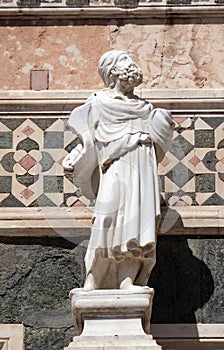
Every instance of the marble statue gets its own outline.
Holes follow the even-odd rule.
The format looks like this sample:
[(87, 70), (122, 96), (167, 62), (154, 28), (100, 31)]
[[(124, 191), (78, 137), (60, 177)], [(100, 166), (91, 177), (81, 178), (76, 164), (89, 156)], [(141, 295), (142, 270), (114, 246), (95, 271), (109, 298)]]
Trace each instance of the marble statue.
[(160, 108), (153, 108), (152, 104), (134, 94), (134, 88), (141, 84), (143, 79), (142, 72), (125, 51), (112, 50), (103, 54), (99, 61), (98, 71), (105, 84), (106, 88), (91, 95), (85, 104), (73, 110), (68, 123), (78, 137), (78, 144), (63, 161), (63, 167), (68, 171), (73, 171), (76, 178), (84, 195), (91, 200), (96, 199), (91, 235), (85, 259), (86, 269), (86, 278), (83, 290), (88, 291), (99, 289), (112, 289), (139, 290), (146, 286), (155, 261), (156, 234), (158, 219), (160, 215), (160, 198), (157, 165), (163, 158), (170, 145), (174, 127), (170, 112)]

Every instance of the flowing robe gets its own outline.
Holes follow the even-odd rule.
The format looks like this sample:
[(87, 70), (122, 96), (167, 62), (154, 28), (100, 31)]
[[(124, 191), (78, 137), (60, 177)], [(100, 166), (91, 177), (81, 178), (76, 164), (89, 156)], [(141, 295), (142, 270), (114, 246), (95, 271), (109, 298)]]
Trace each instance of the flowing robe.
[[(74, 175), (77, 179), (84, 194), (91, 199), (96, 198), (96, 202), (90, 239), (85, 259), (87, 274), (94, 269), (97, 264), (104, 263), (104, 259), (111, 262), (111, 273), (108, 272), (108, 282), (103, 281), (99, 283), (101, 288), (110, 285), (110, 276), (119, 264), (127, 258), (132, 258), (141, 260), (140, 268), (134, 283), (140, 285), (145, 285), (155, 263), (156, 221), (160, 214), (160, 198), (155, 145), (159, 146), (160, 151), (165, 154), (171, 142), (173, 130), (173, 123), (169, 112), (163, 109), (154, 109), (150, 103), (138, 98), (128, 101), (112, 98), (104, 90), (92, 95), (83, 106), (77, 108), (72, 112), (69, 123), (80, 139), (76, 152), (76, 159), (74, 163)], [(117, 284), (112, 288), (118, 288)]]

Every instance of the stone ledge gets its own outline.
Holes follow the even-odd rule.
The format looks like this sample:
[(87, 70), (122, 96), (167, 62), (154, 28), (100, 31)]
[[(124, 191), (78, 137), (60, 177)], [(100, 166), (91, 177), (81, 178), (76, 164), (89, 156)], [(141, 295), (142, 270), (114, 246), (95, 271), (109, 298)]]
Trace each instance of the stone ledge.
[[(87, 208), (36, 208), (0, 208), (0, 237), (64, 237), (88, 239), (90, 232), (92, 213), (94, 209), (92, 206)], [(197, 207), (193, 206), (191, 207), (178, 207), (162, 208), (162, 217), (161, 228), (158, 234), (163, 236), (174, 235), (184, 235), (189, 236), (193, 235), (214, 236), (219, 236), (224, 235), (224, 206), (209, 206)]]
[(21, 324), (0, 324), (0, 349), (3, 350), (24, 350), (24, 343), (23, 345), (24, 339), (24, 326)]
[(154, 337), (162, 339), (162, 338), (166, 339), (171, 338), (183, 338), (185, 339), (190, 338), (190, 339), (194, 338), (209, 339), (220, 338), (224, 339), (224, 323), (216, 324), (203, 324), (151, 324), (151, 331)]
[(94, 6), (78, 8), (71, 8), (56, 6), (47, 6), (35, 8), (21, 7), (20, 8), (14, 7), (9, 7), (5, 6), (0, 8), (0, 16), (3, 18), (15, 18), (24, 20), (24, 18), (46, 19), (46, 18), (55, 20), (55, 16), (62, 18), (84, 18), (82, 19), (99, 18), (105, 19), (118, 18), (132, 19), (139, 18), (171, 18), (177, 17), (190, 18), (222, 18), (224, 13), (224, 6), (221, 4), (201, 5), (195, 4), (185, 5), (179, 4), (181, 5), (147, 5), (149, 4), (131, 8), (126, 8), (111, 6)]
[[(32, 114), (39, 114), (45, 117), (47, 113), (53, 113), (57, 115), (68, 115), (72, 109), (84, 103), (86, 99), (96, 90), (59, 91), (61, 90), (32, 91), (26, 90), (0, 90), (0, 115), (9, 114), (16, 115), (25, 113)], [(204, 112), (214, 114), (217, 112), (224, 112), (224, 89), (190, 89), (176, 90), (136, 89), (136, 94), (143, 98), (150, 100), (154, 105), (176, 111), (181, 114), (187, 111), (190, 112)]]
[(151, 324), (151, 332), (155, 340), (162, 346), (164, 350), (206, 350), (220, 350), (224, 348), (224, 324), (157, 324)]
[[(151, 332), (154, 338), (159, 344), (163, 345), (165, 350), (188, 349), (188, 350), (197, 349), (217, 350), (224, 348), (224, 324), (151, 324)], [(0, 324), (0, 342), (1, 350), (24, 350), (23, 340), (24, 338), (24, 326), (20, 324)], [(6, 343), (9, 338), (10, 342)]]
[(224, 346), (224, 324), (151, 324), (151, 333), (153, 337), (159, 345), (161, 345), (164, 350), (219, 350), (217, 349), (223, 350)]

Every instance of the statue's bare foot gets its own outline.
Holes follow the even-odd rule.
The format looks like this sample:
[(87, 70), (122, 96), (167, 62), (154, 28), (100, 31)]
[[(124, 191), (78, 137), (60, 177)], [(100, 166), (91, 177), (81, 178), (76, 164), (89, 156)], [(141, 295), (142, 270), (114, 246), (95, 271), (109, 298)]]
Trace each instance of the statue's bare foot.
[(95, 290), (96, 288), (95, 279), (92, 273), (89, 273), (87, 276), (86, 280), (84, 284), (83, 291), (87, 292), (90, 291)]
[(144, 289), (149, 289), (149, 287), (145, 286), (144, 287), (136, 285), (133, 285), (132, 279), (129, 277), (126, 278), (122, 281), (120, 285), (120, 289), (134, 291), (139, 291), (139, 292), (143, 290)]

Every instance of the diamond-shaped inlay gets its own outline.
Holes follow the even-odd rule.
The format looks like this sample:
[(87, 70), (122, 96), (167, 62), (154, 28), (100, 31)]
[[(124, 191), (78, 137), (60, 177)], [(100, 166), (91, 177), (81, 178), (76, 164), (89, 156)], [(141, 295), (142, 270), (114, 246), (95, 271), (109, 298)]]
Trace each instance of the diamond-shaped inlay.
[(21, 195), (22, 193), (22, 195), (25, 199), (29, 199), (34, 193), (33, 191), (27, 188), (25, 190), (20, 193)]
[(164, 167), (165, 167), (170, 164), (170, 162), (169, 158), (165, 155), (161, 163), (160, 161), (160, 164)]
[(29, 126), (27, 126), (26, 128), (21, 131), (27, 136), (29, 136), (35, 131)]
[(18, 163), (26, 170), (28, 171), (37, 163), (35, 159), (28, 154), (22, 158)]
[(180, 187), (184, 186), (194, 175), (194, 173), (182, 163), (178, 163), (174, 168), (167, 173), (167, 177), (177, 185)]
[(183, 159), (194, 147), (191, 143), (186, 140), (182, 135), (179, 135), (173, 140), (170, 152), (179, 160)]
[(188, 161), (195, 166), (199, 164), (198, 163), (200, 162), (200, 159), (196, 156), (195, 156)]

